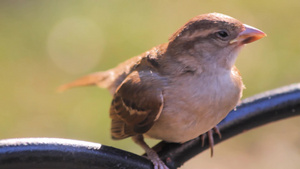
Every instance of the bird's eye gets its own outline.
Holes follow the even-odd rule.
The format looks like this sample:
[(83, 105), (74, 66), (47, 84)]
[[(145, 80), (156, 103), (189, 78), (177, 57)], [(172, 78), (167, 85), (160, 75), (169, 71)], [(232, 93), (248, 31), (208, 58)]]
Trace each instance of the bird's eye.
[(229, 35), (227, 31), (222, 31), (224, 30), (216, 32), (216, 36), (221, 39), (224, 40), (228, 39), (226, 38), (229, 37)]

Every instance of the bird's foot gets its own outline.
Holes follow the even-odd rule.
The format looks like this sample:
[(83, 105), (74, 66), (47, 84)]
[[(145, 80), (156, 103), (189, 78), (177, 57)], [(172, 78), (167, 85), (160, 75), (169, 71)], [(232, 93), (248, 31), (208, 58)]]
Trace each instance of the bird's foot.
[(146, 158), (150, 160), (153, 164), (154, 165), (154, 169), (169, 169), (162, 160), (161, 160), (156, 152), (148, 146), (144, 140), (144, 139), (143, 135), (136, 135), (132, 137), (133, 141), (142, 147), (145, 151), (147, 155), (147, 157)]
[(146, 159), (147, 158), (153, 163), (154, 167), (154, 169), (169, 169), (165, 164), (159, 157), (155, 151), (151, 149), (150, 149), (146, 151), (147, 155)]
[(220, 139), (222, 138), (221, 134), (218, 127), (216, 125), (214, 128), (208, 131), (200, 136), (202, 141), (202, 148), (204, 145), (206, 137), (208, 137), (209, 146), (211, 151), (211, 157), (213, 156), (213, 152), (214, 152), (213, 148), (214, 146), (214, 142), (213, 133), (217, 133)]

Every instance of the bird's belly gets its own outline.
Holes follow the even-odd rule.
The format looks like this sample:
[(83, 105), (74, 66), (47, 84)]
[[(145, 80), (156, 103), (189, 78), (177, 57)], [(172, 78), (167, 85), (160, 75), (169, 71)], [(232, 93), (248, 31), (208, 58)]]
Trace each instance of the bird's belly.
[[(161, 139), (168, 142), (177, 142), (182, 143), (193, 139), (206, 132), (215, 126), (226, 116), (229, 111), (223, 111), (215, 112), (209, 111), (205, 112), (203, 111), (201, 112), (192, 113), (190, 112), (180, 112), (186, 115), (179, 115), (175, 116), (171, 113), (169, 113), (173, 115), (170, 115), (165, 112), (161, 117), (154, 125), (146, 134), (152, 138)], [(196, 113), (201, 115), (197, 117)]]
[(174, 86), (177, 90), (172, 90), (172, 86), (166, 89), (164, 98), (165, 102), (164, 108), (162, 113), (158, 120), (154, 123), (153, 127), (145, 135), (158, 139), (161, 139), (170, 142), (185, 142), (195, 138), (211, 129), (219, 123), (237, 104), (240, 98), (242, 89), (230, 81), (226, 81), (222, 83), (212, 82), (213, 83), (218, 83), (214, 85), (205, 85), (199, 84), (198, 86), (192, 85), (189, 86), (190, 82), (185, 83), (183, 87), (178, 86)]

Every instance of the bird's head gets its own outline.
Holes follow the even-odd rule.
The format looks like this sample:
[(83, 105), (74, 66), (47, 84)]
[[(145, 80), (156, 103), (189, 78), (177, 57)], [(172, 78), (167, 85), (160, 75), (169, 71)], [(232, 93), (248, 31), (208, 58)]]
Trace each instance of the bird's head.
[(242, 23), (236, 19), (229, 16), (218, 13), (208, 13), (210, 14), (205, 14), (194, 17), (172, 35), (169, 40), (169, 44), (168, 48), (171, 50), (174, 55), (191, 55), (196, 57), (206, 64), (213, 63), (219, 63), (221, 67), (231, 68), (233, 65), (240, 48), (246, 44), (260, 39), (266, 35), (265, 33), (255, 28)]

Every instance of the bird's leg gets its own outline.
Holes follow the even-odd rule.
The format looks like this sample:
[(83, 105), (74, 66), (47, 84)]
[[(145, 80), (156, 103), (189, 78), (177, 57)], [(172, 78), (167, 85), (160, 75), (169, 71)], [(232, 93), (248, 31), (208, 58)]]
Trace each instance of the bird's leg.
[(154, 166), (154, 169), (169, 169), (165, 164), (159, 157), (157, 153), (147, 145), (147, 144), (144, 140), (144, 139), (143, 135), (135, 135), (137, 136), (133, 136), (132, 138), (134, 142), (142, 147), (145, 151), (147, 155), (148, 159), (150, 159), (152, 162)]
[(214, 150), (213, 152), (214, 143), (213, 132), (217, 133), (220, 139), (222, 138), (221, 134), (218, 127), (216, 125), (214, 128), (208, 131), (200, 136), (202, 141), (202, 147), (204, 146), (204, 142), (206, 138), (207, 135), (208, 137), (209, 145), (211, 152), (211, 157), (213, 157), (213, 154)]

